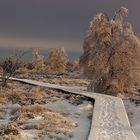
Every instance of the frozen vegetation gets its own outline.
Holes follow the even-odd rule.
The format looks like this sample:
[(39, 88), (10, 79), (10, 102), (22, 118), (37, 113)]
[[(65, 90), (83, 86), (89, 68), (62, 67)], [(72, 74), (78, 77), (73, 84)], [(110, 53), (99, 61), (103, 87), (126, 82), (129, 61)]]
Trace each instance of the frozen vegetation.
[[(83, 90), (88, 90), (92, 92), (97, 92), (102, 94), (106, 94), (123, 98), (131, 125), (136, 136), (140, 139), (140, 71), (139, 73), (140, 65), (140, 40), (138, 36), (136, 36), (130, 23), (126, 22), (124, 17), (128, 15), (128, 8), (122, 7), (116, 11), (113, 20), (103, 13), (97, 14), (90, 23), (83, 46), (84, 52), (80, 59), (74, 62), (70, 62), (66, 52), (63, 48), (53, 48), (49, 50), (47, 59), (39, 53), (38, 49), (33, 50), (32, 55), (32, 59), (30, 62), (26, 62), (21, 59), (21, 55), (16, 55), (13, 57), (9, 57), (0, 62), (0, 73), (1, 77), (0, 88), (0, 140), (77, 140), (86, 140), (90, 130), (92, 117), (92, 113), (94, 109), (94, 104), (92, 99), (79, 95), (68, 94), (58, 90), (53, 90), (13, 81), (8, 79), (9, 77), (14, 76), (18, 78), (24, 78), (70, 87), (75, 89), (77, 87)], [(108, 118), (108, 116), (104, 116), (106, 112), (114, 115), (109, 117), (116, 121), (116, 111), (108, 107), (113, 104), (115, 110), (115, 100), (114, 102), (108, 98), (108, 100), (99, 100), (106, 105), (102, 108), (99, 109), (104, 112), (100, 115), (101, 125), (105, 126), (104, 119), (108, 122), (109, 127), (113, 127), (114, 130), (117, 129), (117, 139), (122, 140), (123, 135), (119, 135), (118, 131), (120, 127), (119, 120), (117, 123), (116, 128)], [(104, 135), (99, 133), (98, 135)], [(105, 136), (99, 136), (102, 138)]]
[(34, 139), (43, 140), (71, 140), (69, 139), (78, 140), (86, 140), (89, 134), (92, 117), (93, 109), (93, 101), (83, 96), (77, 95), (67, 94), (56, 90), (52, 90), (44, 88), (31, 86), (32, 85), (27, 85), (16, 82), (11, 82), (7, 84), (8, 88), (1, 88), (0, 95), (0, 139), (3, 140), (7, 139), (16, 140), (36, 140)]

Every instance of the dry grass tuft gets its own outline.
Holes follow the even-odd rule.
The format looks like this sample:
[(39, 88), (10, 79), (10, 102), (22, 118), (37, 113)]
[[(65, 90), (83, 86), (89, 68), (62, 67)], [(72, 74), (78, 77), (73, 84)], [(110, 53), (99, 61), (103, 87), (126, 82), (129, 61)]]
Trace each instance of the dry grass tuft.
[(22, 105), (22, 103), (25, 104), (27, 103), (32, 104), (30, 103), (31, 101), (34, 105), (35, 102), (42, 103), (44, 102), (45, 104), (43, 97), (45, 97), (46, 93), (46, 91), (39, 87), (32, 87), (31, 89), (27, 89), (24, 87), (17, 87), (17, 85), (13, 85), (11, 89), (11, 87), (7, 89), (3, 88), (5, 89), (1, 89), (0, 96), (0, 103), (5, 103), (5, 102), (10, 100), (11, 101), (15, 103), (18, 102), (19, 104), (19, 101)]
[[(26, 105), (28, 106), (23, 106), (14, 114), (16, 114), (16, 118), (13, 119), (20, 124), (23, 124), (23, 128), (26, 129), (32, 129), (43, 130), (47, 133), (67, 133), (71, 132), (73, 128), (77, 126), (77, 124), (76, 122), (69, 119), (67, 119), (64, 117), (59, 113), (47, 108), (43, 108), (42, 106), (36, 105)], [(34, 122), (35, 123), (31, 123), (28, 121), (36, 118), (39, 117), (39, 115), (41, 119)]]
[(21, 134), (19, 128), (16, 128), (18, 127), (14, 124), (8, 124), (7, 126), (3, 126), (3, 129), (1, 129), (0, 134), (0, 140), (21, 140)]

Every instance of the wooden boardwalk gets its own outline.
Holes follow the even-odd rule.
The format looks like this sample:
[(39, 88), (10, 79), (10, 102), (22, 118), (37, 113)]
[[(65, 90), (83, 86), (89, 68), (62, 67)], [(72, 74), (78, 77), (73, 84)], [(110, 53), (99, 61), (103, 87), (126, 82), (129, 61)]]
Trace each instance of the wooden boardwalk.
[(137, 140), (137, 139), (132, 130), (129, 122), (125, 108), (123, 102), (121, 98), (106, 95), (95, 93), (93, 93), (85, 91), (80, 87), (71, 87), (61, 86), (53, 84), (46, 83), (38, 81), (26, 79), (22, 79), (12, 78), (10, 79), (13, 80), (26, 83), (27, 84), (31, 84), (36, 86), (40, 86), (49, 88), (56, 89), (70, 93), (81, 95), (83, 95), (87, 97), (89, 97), (95, 100), (94, 108), (93, 113), (91, 128), (88, 140)]

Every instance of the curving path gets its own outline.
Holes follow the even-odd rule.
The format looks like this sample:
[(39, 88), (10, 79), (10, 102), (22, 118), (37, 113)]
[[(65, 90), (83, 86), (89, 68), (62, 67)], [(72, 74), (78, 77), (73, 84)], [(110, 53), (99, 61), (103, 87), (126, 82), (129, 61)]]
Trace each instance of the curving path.
[(122, 99), (120, 98), (106, 95), (84, 91), (85, 89), (81, 87), (71, 87), (61, 86), (53, 84), (46, 83), (38, 81), (26, 79), (11, 78), (9, 79), (33, 85), (56, 89), (70, 93), (82, 95), (89, 97), (95, 100), (94, 108), (93, 112), (93, 116), (92, 121), (90, 133), (88, 139), (89, 140), (137, 140), (137, 139), (132, 130), (128, 119), (127, 115)]

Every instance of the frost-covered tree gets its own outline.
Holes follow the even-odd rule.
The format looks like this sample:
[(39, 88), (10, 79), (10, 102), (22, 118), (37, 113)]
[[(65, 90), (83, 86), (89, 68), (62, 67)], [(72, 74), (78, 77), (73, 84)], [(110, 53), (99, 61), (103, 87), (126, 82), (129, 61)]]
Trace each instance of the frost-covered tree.
[(140, 85), (140, 42), (138, 38), (134, 33), (131, 24), (127, 22), (124, 20), (124, 16), (127, 16), (128, 12), (128, 8), (122, 7), (117, 11), (116, 10), (115, 15), (113, 19), (108, 19), (110, 18), (106, 15), (102, 13), (97, 14), (90, 23), (89, 27), (83, 46), (84, 52), (80, 59), (80, 65), (82, 66), (84, 74), (85, 75), (93, 81), (89, 84), (89, 89), (93, 91), (108, 94), (116, 95), (120, 93), (130, 93), (136, 86)]
[(48, 66), (50, 67), (50, 71), (53, 72), (64, 72), (66, 69), (68, 61), (68, 54), (67, 56), (66, 52), (64, 48), (51, 48), (49, 52), (48, 61)]
[(45, 66), (46, 67), (44, 63), (44, 56), (40, 55), (38, 49), (34, 49), (32, 53), (32, 62), (34, 69), (34, 70), (39, 71), (45, 70)]

